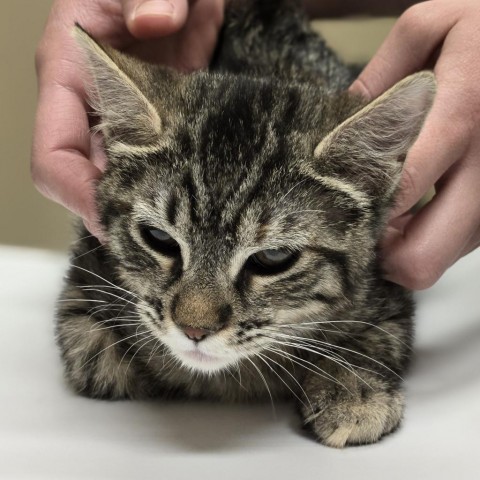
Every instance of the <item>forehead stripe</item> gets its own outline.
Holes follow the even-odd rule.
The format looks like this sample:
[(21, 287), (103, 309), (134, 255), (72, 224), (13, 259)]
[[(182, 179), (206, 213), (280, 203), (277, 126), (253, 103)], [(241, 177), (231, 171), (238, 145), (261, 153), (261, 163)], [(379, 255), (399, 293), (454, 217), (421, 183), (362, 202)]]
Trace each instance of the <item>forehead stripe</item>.
[(189, 202), (190, 217), (192, 222), (198, 221), (198, 201), (197, 199), (198, 191), (195, 185), (191, 172), (190, 171), (185, 174), (183, 179), (182, 186), (187, 193), (188, 202)]

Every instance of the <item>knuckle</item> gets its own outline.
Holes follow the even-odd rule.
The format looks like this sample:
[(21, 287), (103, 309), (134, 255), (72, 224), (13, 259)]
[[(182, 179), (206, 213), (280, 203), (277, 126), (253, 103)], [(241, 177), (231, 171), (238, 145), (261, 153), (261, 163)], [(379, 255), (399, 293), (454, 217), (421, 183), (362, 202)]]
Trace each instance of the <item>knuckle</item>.
[(49, 197), (48, 192), (43, 181), (43, 173), (37, 162), (32, 161), (31, 163), (30, 172), (33, 183), (38, 191), (43, 195)]
[(401, 284), (412, 290), (423, 290), (432, 287), (440, 277), (442, 272), (437, 269), (435, 259), (431, 258), (431, 256), (420, 249), (411, 252), (407, 260), (400, 263), (399, 271), (395, 273), (401, 280)]
[(43, 42), (40, 42), (37, 47), (35, 51), (34, 58), (34, 63), (36, 70), (37, 74), (38, 74), (42, 66), (45, 62), (46, 55), (45, 50), (45, 46), (44, 48)]
[(32, 160), (30, 166), (30, 172), (32, 180), (35, 185), (38, 185), (40, 182), (40, 178), (41, 178), (38, 166), (32, 157)]

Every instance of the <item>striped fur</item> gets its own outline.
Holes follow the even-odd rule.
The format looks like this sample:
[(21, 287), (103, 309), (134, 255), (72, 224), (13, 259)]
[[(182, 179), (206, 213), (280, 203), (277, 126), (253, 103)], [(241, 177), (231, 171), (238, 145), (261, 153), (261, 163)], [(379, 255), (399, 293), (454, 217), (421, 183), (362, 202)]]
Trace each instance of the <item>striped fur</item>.
[[(184, 75), (144, 63), (99, 45), (80, 29), (76, 34), (89, 60), (94, 82), (92, 93), (102, 126), (109, 164), (98, 190), (98, 205), (109, 242), (102, 246), (82, 228), (72, 250), (72, 263), (57, 310), (57, 335), (68, 381), (78, 393), (99, 398), (189, 397), (229, 401), (287, 397), (297, 400), (305, 426), (322, 442), (333, 447), (374, 442), (397, 427), (402, 416), (404, 402), (400, 384), (411, 354), (413, 305), (409, 292), (382, 279), (376, 246), (401, 173), (400, 162), (415, 139), (433, 98), (434, 79), (425, 73), (411, 77), (370, 105), (343, 92), (351, 79), (351, 73), (310, 29), (300, 10), (291, 2), (246, 1), (230, 7), (222, 37), (210, 71)], [(261, 275), (251, 258), (257, 251), (282, 248), (294, 253), (287, 269)], [(145, 225), (163, 230), (177, 242), (180, 254), (169, 256), (151, 247), (142, 232)], [(211, 332), (207, 338), (195, 343), (181, 329), (190, 327)]]

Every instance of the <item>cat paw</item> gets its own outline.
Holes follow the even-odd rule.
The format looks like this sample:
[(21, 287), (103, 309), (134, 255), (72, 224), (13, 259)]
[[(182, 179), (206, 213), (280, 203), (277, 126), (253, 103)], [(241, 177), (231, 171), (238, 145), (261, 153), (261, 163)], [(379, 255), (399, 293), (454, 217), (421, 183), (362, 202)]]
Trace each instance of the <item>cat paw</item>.
[(318, 442), (330, 447), (341, 448), (351, 445), (362, 445), (374, 443), (397, 428), (401, 421), (404, 409), (404, 397), (401, 391), (397, 390), (390, 391), (385, 388), (377, 389), (373, 386), (362, 385), (357, 391), (351, 392), (346, 391), (332, 395), (331, 391), (322, 391), (309, 400), (311, 404), (302, 408), (305, 429), (311, 432)]

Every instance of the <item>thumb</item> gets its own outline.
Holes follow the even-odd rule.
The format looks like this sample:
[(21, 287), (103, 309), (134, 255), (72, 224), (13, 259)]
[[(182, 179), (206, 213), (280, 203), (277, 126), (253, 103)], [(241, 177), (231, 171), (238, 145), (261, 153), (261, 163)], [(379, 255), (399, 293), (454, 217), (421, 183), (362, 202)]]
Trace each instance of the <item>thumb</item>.
[(145, 39), (166, 36), (178, 31), (185, 23), (188, 12), (188, 0), (121, 0), (123, 12), (127, 27), (133, 36), (140, 39)]

